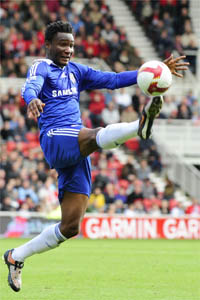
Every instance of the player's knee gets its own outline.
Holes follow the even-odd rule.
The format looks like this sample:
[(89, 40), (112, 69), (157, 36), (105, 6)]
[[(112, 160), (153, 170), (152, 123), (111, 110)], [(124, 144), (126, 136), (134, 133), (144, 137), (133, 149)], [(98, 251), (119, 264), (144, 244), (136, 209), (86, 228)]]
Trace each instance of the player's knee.
[(86, 129), (85, 128), (80, 132), (79, 137), (79, 141), (80, 151), (83, 156), (87, 156), (89, 155), (98, 149), (98, 146), (96, 142), (96, 135), (100, 128), (92, 129)]
[(66, 223), (62, 224), (61, 222), (60, 230), (63, 235), (68, 239), (77, 235), (78, 235), (80, 229), (79, 222), (74, 222), (72, 223)]

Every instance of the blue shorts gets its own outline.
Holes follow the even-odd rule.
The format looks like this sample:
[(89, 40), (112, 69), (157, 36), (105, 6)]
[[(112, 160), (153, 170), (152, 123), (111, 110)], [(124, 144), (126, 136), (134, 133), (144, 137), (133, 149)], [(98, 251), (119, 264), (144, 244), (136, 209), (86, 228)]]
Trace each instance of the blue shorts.
[(79, 125), (73, 126), (67, 126), (64, 128), (54, 128), (45, 133), (40, 136), (40, 143), (46, 159), (48, 163), (51, 168), (55, 168), (58, 173), (58, 181), (59, 201), (63, 199), (64, 191), (74, 192), (75, 193), (86, 194), (89, 198), (91, 190), (91, 165), (89, 157), (83, 157), (80, 152), (78, 140), (78, 136), (80, 129), (83, 127)]

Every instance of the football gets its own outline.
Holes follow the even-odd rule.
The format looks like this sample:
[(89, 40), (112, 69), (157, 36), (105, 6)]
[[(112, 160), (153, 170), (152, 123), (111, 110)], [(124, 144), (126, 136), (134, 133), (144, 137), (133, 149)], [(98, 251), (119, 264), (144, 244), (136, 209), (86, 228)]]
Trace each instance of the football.
[(167, 66), (167, 65), (162, 62), (158, 61), (150, 61), (145, 63), (140, 67), (138, 71), (137, 82), (138, 85), (142, 91), (142, 92), (148, 96), (156, 96), (164, 94), (169, 88), (171, 86), (172, 80), (172, 76), (171, 72)]

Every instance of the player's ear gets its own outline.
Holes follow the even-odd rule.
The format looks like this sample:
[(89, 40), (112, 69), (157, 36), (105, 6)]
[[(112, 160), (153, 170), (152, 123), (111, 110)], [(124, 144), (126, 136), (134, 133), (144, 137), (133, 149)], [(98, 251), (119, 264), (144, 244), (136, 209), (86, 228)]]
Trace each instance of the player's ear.
[(49, 49), (51, 44), (47, 39), (45, 42), (45, 47), (48, 51)]

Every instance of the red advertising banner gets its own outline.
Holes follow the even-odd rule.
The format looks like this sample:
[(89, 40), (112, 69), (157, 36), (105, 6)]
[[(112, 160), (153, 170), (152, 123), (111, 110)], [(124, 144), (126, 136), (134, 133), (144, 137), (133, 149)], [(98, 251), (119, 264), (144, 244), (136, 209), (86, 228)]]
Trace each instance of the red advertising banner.
[(100, 216), (85, 216), (82, 222), (82, 234), (84, 238), (99, 239), (107, 238), (116, 239), (161, 239), (159, 238), (168, 239), (200, 239), (200, 217), (190, 217), (172, 218), (168, 217), (164, 218), (151, 218), (145, 217), (133, 218), (129, 218), (122, 216)]

